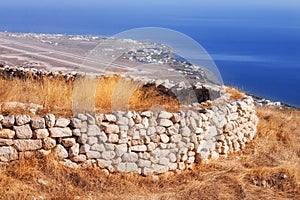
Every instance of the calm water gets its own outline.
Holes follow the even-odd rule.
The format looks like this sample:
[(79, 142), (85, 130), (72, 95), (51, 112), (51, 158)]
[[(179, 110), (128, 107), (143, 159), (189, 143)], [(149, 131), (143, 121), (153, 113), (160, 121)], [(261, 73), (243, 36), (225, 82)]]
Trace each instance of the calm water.
[(67, 1), (59, 4), (57, 0), (51, 1), (47, 0), (41, 4), (31, 3), (34, 1), (20, 2), (16, 1), (2, 2), (0, 16), (0, 31), (48, 33), (91, 34), (104, 35), (109, 36), (133, 28), (150, 26), (170, 28), (181, 32), (193, 38), (205, 48), (215, 61), (221, 73), (225, 84), (236, 86), (245, 91), (274, 100), (292, 104), (300, 108), (300, 2), (286, 0), (286, 4), (269, 5), (267, 0), (263, 3), (245, 5), (239, 4), (233, 0), (223, 4), (215, 0), (210, 3), (201, 4), (194, 1), (190, 4), (180, 4), (177, 0), (160, 3), (155, 1), (143, 3), (136, 1), (129, 3), (113, 0), (109, 3), (96, 3), (92, 0), (87, 0), (85, 4), (74, 1)]

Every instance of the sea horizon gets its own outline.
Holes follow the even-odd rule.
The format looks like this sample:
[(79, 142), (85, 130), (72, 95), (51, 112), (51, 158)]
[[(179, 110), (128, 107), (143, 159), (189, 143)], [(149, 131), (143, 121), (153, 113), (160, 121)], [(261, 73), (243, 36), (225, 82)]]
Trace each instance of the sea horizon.
[[(294, 1), (288, 1), (295, 3), (290, 5), (286, 4), (275, 3), (271, 6), (266, 3), (258, 6), (253, 5), (242, 7), (237, 5), (233, 7), (223, 4), (223, 10), (208, 3), (200, 7), (201, 3), (179, 6), (173, 5), (170, 10), (155, 7), (160, 3), (147, 4), (149, 9), (142, 9), (144, 4), (136, 3), (135, 7), (131, 7), (126, 10), (107, 2), (103, 5), (75, 4), (71, 6), (58, 6), (47, 1), (47, 4), (20, 4), (4, 3), (0, 17), (0, 31), (30, 33), (68, 34), (85, 35), (112, 36), (120, 32), (134, 28), (147, 27), (159, 27), (171, 29), (182, 33), (192, 38), (205, 48), (216, 64), (221, 74), (225, 85), (233, 86), (251, 94), (275, 101), (279, 101), (293, 106), (300, 107), (300, 56), (300, 15), (297, 11), (299, 4)], [(114, 13), (109, 13), (106, 8), (116, 9)]]

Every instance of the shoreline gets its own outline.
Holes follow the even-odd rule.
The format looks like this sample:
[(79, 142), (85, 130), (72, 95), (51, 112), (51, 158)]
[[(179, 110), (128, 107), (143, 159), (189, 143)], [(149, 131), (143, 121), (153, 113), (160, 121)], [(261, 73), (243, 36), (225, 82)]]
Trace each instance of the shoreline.
[[(104, 39), (108, 38), (107, 36), (103, 36), (94, 34), (86, 34), (88, 35), (82, 34), (62, 34), (34, 33), (11, 32), (0, 32), (1, 35), (8, 35), (13, 38), (14, 37), (19, 39), (23, 39), (34, 38), (40, 42), (45, 44), (54, 46), (57, 45), (55, 42), (51, 42), (51, 37), (56, 38), (54, 37), (59, 37), (63, 36), (68, 38), (73, 41), (83, 42), (87, 42), (95, 41), (99, 39)], [(247, 92), (243, 92), (246, 94), (252, 96), (255, 100), (258, 106), (267, 105), (275, 107), (285, 107), (291, 109), (295, 109), (300, 110), (299, 106), (289, 104), (289, 103), (267, 99), (261, 96)], [(192, 70), (188, 70), (186, 75), (194, 79), (197, 75)], [(8, 60), (13, 58), (9, 58), (9, 54), (3, 54), (4, 59), (2, 59), (4, 66), (5, 64), (5, 57), (8, 56)], [(47, 64), (47, 62), (43, 62), (43, 60), (37, 64), (43, 65)], [(53, 69), (56, 71), (60, 70), (60, 67), (55, 67), (54, 65)], [(52, 62), (56, 62), (56, 63), (60, 61), (59, 59), (55, 58), (56, 59)], [(28, 64), (31, 64), (32, 59), (31, 61), (30, 59)], [(74, 61), (74, 59), (72, 59), (70, 63)], [(49, 66), (45, 68), (50, 68)], [(18, 66), (16, 65), (11, 65), (14, 66)], [(48, 38), (49, 40), (46, 39)]]

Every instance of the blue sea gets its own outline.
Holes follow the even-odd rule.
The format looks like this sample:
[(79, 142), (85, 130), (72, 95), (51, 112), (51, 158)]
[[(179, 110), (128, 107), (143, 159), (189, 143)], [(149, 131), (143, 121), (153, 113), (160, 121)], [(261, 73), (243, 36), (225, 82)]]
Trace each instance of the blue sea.
[(130, 0), (126, 1), (117, 0), (103, 1), (89, 0), (83, 1), (69, 0), (63, 1), (53, 0), (37, 1), (31, 0), (25, 1), (5, 0), (1, 2), (0, 23), (0, 31), (21, 32), (78, 34), (89, 34), (110, 36), (129, 29), (141, 27), (162, 27), (172, 29), (188, 35), (204, 47), (214, 60), (222, 76), (224, 84), (237, 87), (247, 92), (273, 100), (282, 102), (300, 107), (300, 2), (295, 0), (277, 1), (266, 0), (262, 1), (255, 0), (248, 2), (234, 0), (222, 1), (215, 0), (209, 1), (191, 1), (167, 0), (162, 2), (157, 0), (147, 1)]

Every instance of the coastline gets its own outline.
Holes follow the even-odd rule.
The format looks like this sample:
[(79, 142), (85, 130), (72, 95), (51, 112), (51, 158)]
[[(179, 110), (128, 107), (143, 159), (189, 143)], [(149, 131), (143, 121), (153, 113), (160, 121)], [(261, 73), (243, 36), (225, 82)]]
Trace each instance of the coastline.
[[(27, 33), (16, 33), (2, 32), (2, 34), (9, 34), (16, 35), (13, 37), (19, 37), (19, 42), (22, 41), (22, 36), (23, 34), (23, 37), (41, 38), (39, 39), (43, 44), (55, 46), (60, 44), (47, 40), (47, 38), (56, 37), (60, 37), (64, 36), (74, 41), (86, 42), (97, 41), (97, 39), (103, 39), (108, 37), (97, 35), (91, 35), (93, 34), (85, 35), (80, 35), (72, 34), (74, 35), (64, 34), (47, 34)], [(291, 109), (298, 109), (299, 111), (299, 106), (293, 105), (289, 103), (286, 103), (286, 101), (280, 101), (280, 104), (278, 101), (274, 101), (274, 99), (269, 100), (269, 98), (266, 98), (261, 95), (254, 94), (253, 92), (245, 92), (246, 94), (251, 96), (255, 99), (256, 103), (258, 106), (267, 105), (275, 107), (283, 107)], [(188, 75), (193, 77), (194, 78), (198, 75), (193, 72), (194, 71), (186, 71)], [(56, 70), (64, 70), (64, 68), (56, 67), (53, 68)], [(2, 62), (5, 66), (5, 60), (2, 59)], [(86, 48), (85, 50), (86, 54), (88, 51)], [(41, 62), (42, 65), (46, 62)], [(225, 85), (229, 85), (226, 82)], [(11, 66), (15, 66), (17, 65), (13, 65)], [(239, 85), (238, 88), (240, 89)], [(95, 45), (97, 44), (92, 44)], [(1, 62), (1, 57), (0, 60)], [(30, 62), (29, 65), (31, 64)]]

